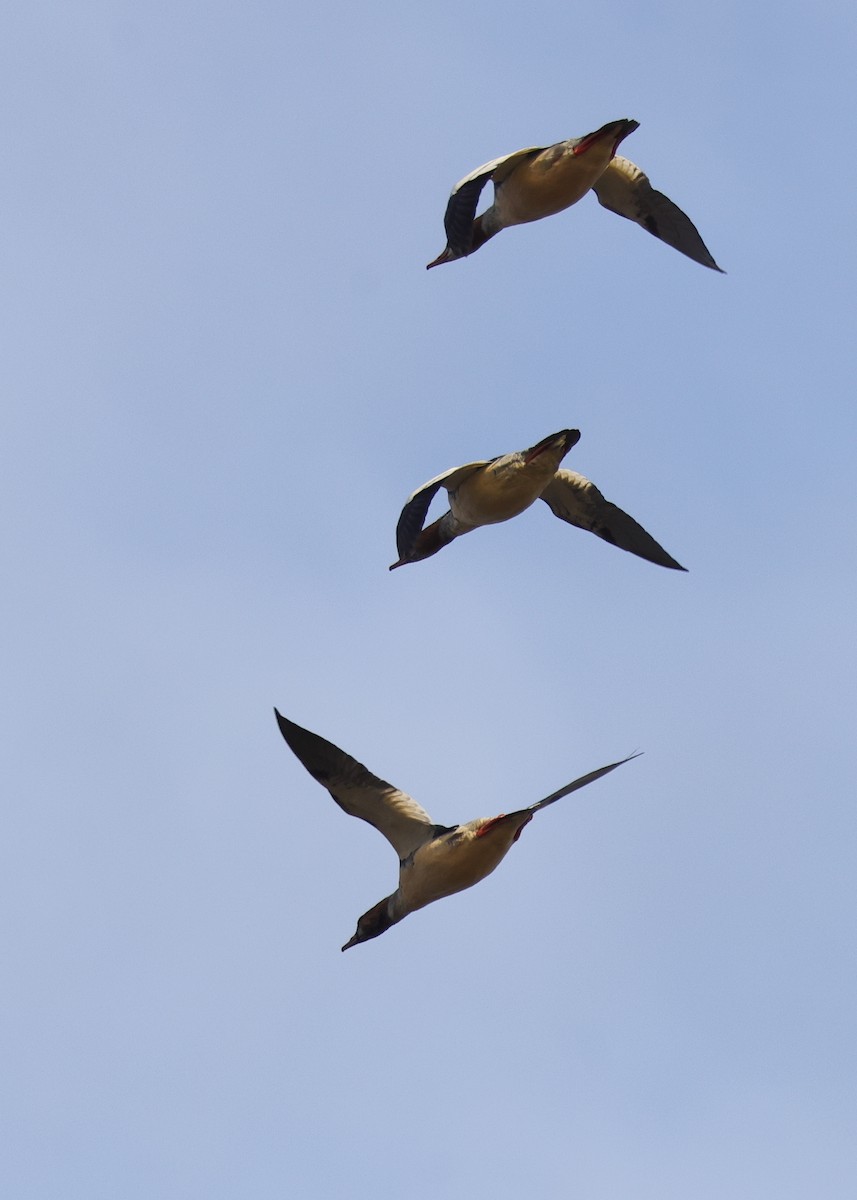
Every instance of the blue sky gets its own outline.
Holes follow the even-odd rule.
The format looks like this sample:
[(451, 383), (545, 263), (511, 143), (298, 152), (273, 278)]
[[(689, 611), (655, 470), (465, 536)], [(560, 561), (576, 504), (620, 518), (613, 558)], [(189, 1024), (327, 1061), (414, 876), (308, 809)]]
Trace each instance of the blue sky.
[[(846, 3), (692, 6), (671, 3), (354, 5), (38, 3), (8, 5), (0, 48), (4, 154), (0, 254), (4, 388), (2, 499), (7, 615), (4, 625), (3, 1054), (4, 1194), (23, 1200), (327, 1197), (578, 1197), (582, 1200), (851, 1197), (855, 1172), (855, 639), (853, 73), (857, 17)], [(494, 876), (342, 956), (358, 915), (395, 886), (395, 856), (374, 830), (344, 816), (290, 754), (273, 723), (274, 704), (415, 796), (442, 823), (530, 804), (579, 774), (640, 748), (645, 756), (539, 815)], [(500, 236), (471, 259), (425, 272), (444, 244), (442, 216), (451, 184), (491, 156), (584, 133), (621, 116), (641, 122), (622, 150), (692, 217), (727, 276), (708, 272), (586, 198), (568, 213)], [(567, 460), (650, 530), (690, 573), (662, 571), (534, 510), (392, 575), (395, 523), (406, 495), (444, 468), (526, 446), (567, 425), (583, 434)]]

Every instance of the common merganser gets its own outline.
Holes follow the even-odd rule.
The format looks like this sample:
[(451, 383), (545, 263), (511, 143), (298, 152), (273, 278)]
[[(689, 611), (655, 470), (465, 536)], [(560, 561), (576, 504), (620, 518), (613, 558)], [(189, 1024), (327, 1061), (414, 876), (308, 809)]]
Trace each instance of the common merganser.
[(329, 791), (342, 810), (371, 824), (390, 841), (400, 860), (399, 887), (360, 917), (353, 937), (342, 947), (342, 951), (381, 935), (409, 914), (441, 898), (469, 888), (489, 875), (497, 867), (537, 811), (598, 779), (635, 757), (637, 753), (584, 775), (528, 808), (486, 819), (482, 817), (462, 825), (444, 826), (435, 824), (424, 809), (408, 795), (371, 773), (366, 767), (328, 741), (285, 718), (274, 709), (282, 736), (309, 773)]
[[(566, 429), (547, 437), (529, 449), (452, 468), (419, 487), (407, 500), (398, 521), (396, 533), (399, 558), (389, 570), (432, 556), (452, 540), (480, 526), (502, 522), (516, 516), (541, 498), (558, 518), (593, 533), (617, 547), (664, 567), (685, 571), (632, 517), (607, 500), (593, 483), (576, 472), (559, 468), (560, 462), (581, 437), (579, 431)], [(442, 486), (449, 492), (450, 510), (429, 526), (422, 528), (432, 500)]]
[[(643, 170), (615, 153), (620, 143), (640, 125), (636, 120), (623, 119), (608, 123), (592, 133), (544, 147), (529, 147), (487, 162), (458, 182), (452, 190), (444, 218), (447, 246), (437, 258), (428, 264), (429, 268), (470, 255), (503, 228), (538, 220), (574, 205), (591, 189), (601, 204), (609, 210), (639, 224), (650, 233), (702, 265), (723, 273), (709, 252), (693, 222), (669, 198), (653, 188)], [(494, 203), (477, 218), (476, 210), (481, 191), (489, 179), (494, 183)]]

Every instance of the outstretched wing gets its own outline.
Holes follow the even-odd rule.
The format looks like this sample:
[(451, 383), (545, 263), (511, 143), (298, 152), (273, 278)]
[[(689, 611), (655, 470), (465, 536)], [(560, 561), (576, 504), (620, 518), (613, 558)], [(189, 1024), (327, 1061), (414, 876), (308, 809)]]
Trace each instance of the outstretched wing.
[(569, 523), (593, 533), (615, 546), (661, 566), (679, 570), (686, 570), (674, 559), (629, 515), (606, 499), (594, 484), (579, 473), (560, 468), (541, 496), (556, 516)]
[(453, 492), (467, 476), (495, 460), (485, 460), (470, 463), (460, 467), (450, 469), (421, 486), (406, 501), (397, 524), (396, 535), (397, 549), (401, 558), (405, 558), (410, 554), (423, 527), (431, 502), (442, 485), (449, 492)]
[(529, 811), (534, 812), (551, 804), (577, 790), (600, 778), (627, 762), (643, 753), (639, 751), (623, 759), (591, 772), (577, 779), (530, 807)]
[(615, 156), (593, 187), (599, 201), (607, 209), (639, 224), (656, 237), (702, 265), (723, 273), (706, 247), (696, 227), (687, 215), (666, 196), (652, 187), (646, 173), (622, 156)]
[(481, 166), (457, 183), (452, 190), (444, 218), (444, 223), (449, 249), (460, 257), (466, 256), (471, 250), (472, 230), (480, 195), (488, 179), (493, 179), (496, 188), (521, 161), (542, 152), (543, 147), (530, 147), (493, 160)]
[(335, 801), (347, 813), (368, 822), (387, 838), (402, 860), (435, 835), (437, 828), (423, 808), (408, 795), (368, 771), (366, 767), (328, 741), (288, 720), (275, 709), (275, 715), (282, 735), (292, 751), (312, 776), (328, 790)]

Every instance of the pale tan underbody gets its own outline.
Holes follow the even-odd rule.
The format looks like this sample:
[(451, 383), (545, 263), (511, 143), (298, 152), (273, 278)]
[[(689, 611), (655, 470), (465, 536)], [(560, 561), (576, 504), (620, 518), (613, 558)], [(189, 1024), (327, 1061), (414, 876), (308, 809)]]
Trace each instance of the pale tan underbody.
[(487, 220), (483, 215), (483, 226), (497, 230), (519, 224), (532, 222), (558, 213), (575, 204), (589, 192), (608, 166), (613, 156), (613, 142), (600, 141), (584, 154), (578, 156), (570, 143), (566, 142), (552, 146), (519, 165), (504, 182), (497, 186), (494, 203), (489, 211), (492, 216)]
[[(429, 268), (471, 255), (504, 228), (536, 221), (556, 214), (578, 203), (591, 190), (603, 207), (642, 226), (648, 232), (700, 264), (720, 272), (691, 219), (664, 194), (654, 189), (645, 173), (628, 160), (617, 155), (618, 145), (638, 127), (638, 122), (622, 118), (580, 138), (574, 138), (545, 147), (529, 147), (487, 162), (454, 185), (444, 218), (448, 244), (439, 256), (428, 264)], [(490, 179), (494, 186), (494, 202), (482, 214), (475, 215), (481, 191)]]
[(450, 833), (435, 839), (421, 847), (401, 865), (398, 889), (391, 899), (391, 908), (397, 920), (437, 900), (471, 887), (492, 873), (508, 852), (524, 826), (532, 819), (532, 812), (522, 811), (500, 820), (483, 818), (472, 821)]
[(536, 502), (554, 475), (566, 452), (565, 443), (559, 440), (556, 444), (545, 449), (529, 462), (526, 458), (526, 451), (507, 454), (469, 474), (450, 495), (450, 511), (461, 533), (485, 525), (500, 523), (519, 515)]
[[(562, 430), (525, 451), (514, 452), (489, 461), (470, 463), (443, 473), (416, 490), (406, 501), (397, 526), (397, 545), (400, 557), (391, 569), (429, 558), (455, 539), (484, 525), (497, 524), (519, 515), (541, 498), (558, 518), (593, 533), (616, 546), (663, 567), (679, 570), (685, 569), (630, 516), (606, 499), (594, 484), (583, 475), (559, 467), (562, 460), (581, 435), (575, 430)], [(424, 523), (433, 498), (441, 487), (449, 492), (449, 511), (425, 528)]]
[(383, 899), (360, 917), (355, 934), (342, 950), (378, 936), (411, 913), (435, 901), (468, 888), (481, 881), (497, 867), (534, 813), (609, 773), (628, 759), (613, 763), (582, 776), (528, 808), (490, 818), (480, 818), (459, 826), (444, 827), (434, 824), (426, 811), (410, 796), (381, 779), (330, 742), (284, 718), (275, 710), (280, 731), (295, 755), (345, 812), (370, 823), (390, 841), (400, 860), (399, 885), (395, 892)]

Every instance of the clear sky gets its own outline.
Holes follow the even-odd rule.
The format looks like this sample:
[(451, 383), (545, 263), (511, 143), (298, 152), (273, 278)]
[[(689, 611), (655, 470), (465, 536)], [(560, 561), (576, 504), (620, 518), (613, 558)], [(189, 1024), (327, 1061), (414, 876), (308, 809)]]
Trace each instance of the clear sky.
[[(16, 1200), (547, 1199), (737, 1200), (853, 1197), (857, 1162), (855, 902), (855, 136), (853, 3), (503, 3), (226, 3), (11, 0), (0, 37), (3, 591), (2, 1092), (4, 1135), (0, 1193)], [(414, 795), (440, 823), (454, 823), (532, 803), (577, 775), (641, 748), (643, 757), (538, 815), (500, 869), (479, 887), (421, 911), (378, 940), (341, 955), (358, 915), (396, 886), (396, 857), (374, 830), (345, 816), (292, 756), (275, 728), (273, 705)], [(444, 244), (442, 217), (451, 184), (492, 156), (585, 133), (621, 116), (641, 122), (622, 150), (692, 217), (726, 276), (705, 270), (587, 198), (566, 214), (502, 234), (470, 259), (425, 272)], [(445, 468), (526, 446), (567, 425), (583, 434), (567, 461), (641, 522), (690, 572), (664, 571), (555, 520), (543, 505), (391, 575), (396, 518), (409, 492)]]

